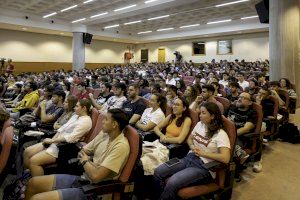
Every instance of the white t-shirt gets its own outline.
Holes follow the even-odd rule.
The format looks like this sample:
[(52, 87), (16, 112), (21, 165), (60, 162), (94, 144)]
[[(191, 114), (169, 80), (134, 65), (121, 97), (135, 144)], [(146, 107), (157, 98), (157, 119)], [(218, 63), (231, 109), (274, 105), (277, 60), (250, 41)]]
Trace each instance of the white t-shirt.
[(109, 109), (122, 108), (123, 103), (128, 99), (124, 96), (121, 97), (113, 96), (109, 98), (103, 105), (101, 109), (102, 112), (107, 112)]
[(166, 82), (167, 85), (172, 85), (176, 86), (176, 80), (173, 78), (170, 80), (167, 79)]
[(249, 88), (249, 82), (244, 80), (243, 82), (238, 82), (241, 88), (242, 87), (244, 91), (248, 86)]
[(165, 115), (161, 109), (162, 108), (159, 108), (153, 112), (152, 113), (153, 108), (146, 108), (143, 113), (140, 120), (142, 124), (146, 125), (147, 124), (151, 121), (152, 122), (156, 124), (156, 125), (160, 123), (160, 122), (164, 120), (165, 116)]
[(219, 84), (221, 84), (225, 87), (224, 88), (228, 86), (228, 81), (222, 80), (221, 81), (220, 79)]
[[(196, 125), (191, 133), (193, 138), (192, 138), (194, 146), (198, 148), (199, 148), (203, 151), (211, 153), (218, 153), (218, 148), (222, 147), (226, 147), (230, 149), (230, 141), (226, 132), (222, 129), (219, 130), (218, 133), (214, 134), (212, 138), (210, 138), (210, 139), (206, 137), (206, 125), (200, 121)], [(208, 163), (213, 161), (215, 160), (207, 158), (201, 157), (200, 157), (204, 163)], [(215, 177), (215, 173), (210, 171), (211, 174), (214, 179)]]

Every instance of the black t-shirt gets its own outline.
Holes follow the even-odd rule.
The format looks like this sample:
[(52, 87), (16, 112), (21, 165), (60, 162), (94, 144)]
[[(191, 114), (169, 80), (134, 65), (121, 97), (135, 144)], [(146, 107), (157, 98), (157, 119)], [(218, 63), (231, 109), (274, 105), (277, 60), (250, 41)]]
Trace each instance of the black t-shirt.
[(128, 101), (124, 102), (122, 107), (125, 112), (130, 119), (134, 114), (138, 114), (138, 115), (142, 116), (143, 113), (147, 106), (146, 105), (143, 99), (141, 98), (139, 98), (136, 102), (132, 103), (131, 100), (126, 100)]
[(252, 106), (246, 111), (242, 111), (238, 109), (239, 108), (232, 104), (229, 108), (227, 113), (227, 117), (232, 121), (235, 123), (237, 129), (241, 128), (242, 127), (247, 123), (245, 122), (250, 122), (256, 125), (257, 119), (257, 115), (256, 111), (252, 108)]
[(234, 101), (238, 100), (239, 96), (239, 95), (235, 97), (236, 96), (232, 96), (232, 94), (227, 95), (226, 97), (230, 102), (234, 102)]

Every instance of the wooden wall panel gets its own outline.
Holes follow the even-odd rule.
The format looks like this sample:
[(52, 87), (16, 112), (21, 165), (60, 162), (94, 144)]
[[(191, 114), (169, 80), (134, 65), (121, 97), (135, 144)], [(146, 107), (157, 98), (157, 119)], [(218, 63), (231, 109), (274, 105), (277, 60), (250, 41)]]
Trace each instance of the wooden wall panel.
[[(43, 72), (47, 71), (63, 69), (66, 71), (72, 70), (72, 63), (62, 62), (13, 62), (14, 67), (15, 65), (15, 69), (14, 73), (17, 74), (21, 73), (22, 72)], [(86, 67), (89, 69), (94, 69), (106, 66), (112, 66), (121, 63), (86, 63)]]

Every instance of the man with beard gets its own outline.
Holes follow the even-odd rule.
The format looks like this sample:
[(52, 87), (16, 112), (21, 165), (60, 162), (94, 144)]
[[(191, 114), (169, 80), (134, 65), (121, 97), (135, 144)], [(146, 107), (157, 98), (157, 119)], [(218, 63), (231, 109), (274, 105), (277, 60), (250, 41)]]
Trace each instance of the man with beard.
[(124, 101), (123, 107), (122, 107), (125, 112), (130, 120), (129, 119), (129, 124), (135, 124), (141, 117), (143, 113), (147, 106), (146, 105), (144, 100), (139, 96), (138, 97), (139, 91), (139, 85), (137, 84), (131, 84), (128, 89), (127, 94), (128, 92), (128, 99), (125, 103)]
[[(229, 108), (226, 116), (232, 121), (235, 123), (237, 130), (238, 139), (237, 137), (237, 143), (235, 147), (235, 156), (239, 158), (241, 164), (243, 164), (249, 156), (241, 147), (242, 147), (246, 146), (249, 141), (245, 138), (242, 136), (245, 134), (254, 131), (256, 125), (257, 119), (257, 114), (252, 105), (251, 95), (246, 92), (242, 92), (239, 96), (238, 100), (235, 105), (233, 103)], [(253, 168), (254, 172), (260, 172), (262, 167), (261, 162), (261, 154), (260, 154), (256, 156), (255, 161)]]

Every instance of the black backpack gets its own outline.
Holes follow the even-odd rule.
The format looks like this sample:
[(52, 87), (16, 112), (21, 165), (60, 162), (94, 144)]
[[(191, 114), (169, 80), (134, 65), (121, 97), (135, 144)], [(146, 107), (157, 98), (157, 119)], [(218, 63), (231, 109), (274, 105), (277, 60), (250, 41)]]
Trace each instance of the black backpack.
[(23, 175), (19, 178), (15, 179), (12, 183), (6, 186), (3, 193), (3, 200), (20, 200), (25, 198), (25, 190), (28, 182), (31, 177), (31, 174), (27, 171), (23, 173)]
[(287, 142), (295, 144), (300, 143), (300, 133), (297, 126), (292, 123), (285, 123), (287, 124), (283, 124), (280, 128), (279, 126), (279, 132), (278, 137), (284, 141)]

